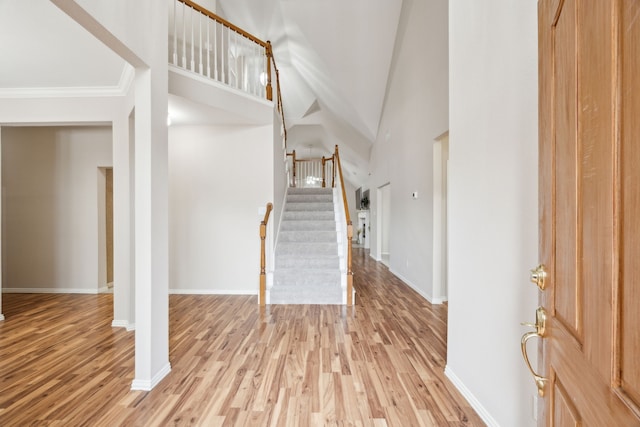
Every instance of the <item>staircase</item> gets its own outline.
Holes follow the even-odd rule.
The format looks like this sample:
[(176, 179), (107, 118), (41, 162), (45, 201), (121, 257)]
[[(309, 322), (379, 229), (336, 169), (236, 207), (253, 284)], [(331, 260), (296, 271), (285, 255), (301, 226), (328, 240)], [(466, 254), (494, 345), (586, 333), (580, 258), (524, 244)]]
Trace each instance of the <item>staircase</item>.
[(275, 255), (275, 266), (272, 286), (269, 293), (269, 304), (344, 304), (341, 277), (340, 264), (332, 188), (289, 188), (286, 199)]

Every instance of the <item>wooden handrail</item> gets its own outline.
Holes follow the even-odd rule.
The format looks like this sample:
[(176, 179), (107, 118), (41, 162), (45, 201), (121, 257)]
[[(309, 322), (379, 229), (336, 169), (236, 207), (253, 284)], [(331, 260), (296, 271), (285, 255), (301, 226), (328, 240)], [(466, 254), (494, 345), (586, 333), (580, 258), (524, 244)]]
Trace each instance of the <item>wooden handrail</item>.
[[(287, 131), (284, 112), (282, 98), (279, 76), (279, 70), (277, 66), (273, 52), (272, 46), (270, 41), (267, 41), (267, 49), (266, 47), (267, 58), (272, 62), (276, 77), (276, 89), (277, 95), (276, 99), (278, 111), (280, 114), (282, 123), (285, 152), (287, 147)], [(267, 70), (267, 79), (268, 81), (267, 92), (268, 96), (271, 91), (271, 67), (269, 66)], [(272, 96), (267, 99), (272, 99)]]
[(353, 236), (353, 228), (350, 216), (344, 182), (343, 174), (340, 161), (338, 145), (336, 145), (334, 154), (335, 164), (334, 169), (338, 169), (339, 178), (341, 187), (347, 228), (347, 306), (353, 306), (353, 282), (352, 259), (352, 250), (351, 243)]
[(272, 211), (273, 207), (272, 203), (267, 203), (265, 215), (263, 220), (260, 225), (261, 252), (260, 257), (260, 279), (259, 300), (259, 304), (263, 307), (266, 303), (266, 252), (265, 247), (266, 229), (271, 211)]
[(188, 0), (177, 0), (179, 1), (216, 21), (234, 31), (260, 45), (267, 49), (268, 45), (268, 42), (263, 41), (255, 36), (240, 28), (221, 17), (192, 1)]

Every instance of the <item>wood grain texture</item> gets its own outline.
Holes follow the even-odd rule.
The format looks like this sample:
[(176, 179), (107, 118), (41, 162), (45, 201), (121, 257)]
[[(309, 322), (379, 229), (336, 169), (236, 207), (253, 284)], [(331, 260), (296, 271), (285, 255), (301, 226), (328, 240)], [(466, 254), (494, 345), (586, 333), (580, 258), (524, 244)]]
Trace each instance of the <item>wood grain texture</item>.
[(639, 185), (637, 142), (640, 128), (636, 125), (639, 112), (637, 74), (639, 53), (636, 21), (640, 13), (637, 0), (609, 0), (587, 1), (577, 0), (539, 0), (541, 102), (540, 107), (540, 167), (541, 233), (540, 262), (549, 266), (548, 287), (541, 294), (540, 300), (547, 310), (547, 333), (541, 342), (543, 371), (548, 380), (539, 425), (630, 426), (640, 426), (639, 389), (640, 379), (638, 317), (638, 215)]
[(307, 305), (260, 307), (255, 296), (215, 296), (171, 295), (170, 300), (170, 359), (173, 371), (151, 392), (130, 391), (133, 374), (133, 333), (110, 327), (112, 304), (111, 295), (56, 295), (6, 294), (4, 304), (6, 320), (0, 324), (0, 426), (44, 425), (139, 426), (191, 425), (210, 426), (314, 426), (337, 425), (374, 426), (481, 426), (485, 425), (444, 376), (447, 306), (432, 306), (361, 249), (355, 249), (353, 256), (358, 304), (354, 307)]

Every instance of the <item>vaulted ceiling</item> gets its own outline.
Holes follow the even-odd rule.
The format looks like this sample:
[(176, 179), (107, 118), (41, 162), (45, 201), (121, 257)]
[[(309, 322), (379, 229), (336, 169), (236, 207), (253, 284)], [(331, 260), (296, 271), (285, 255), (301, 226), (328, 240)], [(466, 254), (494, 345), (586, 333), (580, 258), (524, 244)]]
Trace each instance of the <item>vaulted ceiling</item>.
[[(276, 61), (279, 68), (284, 108), (288, 131), (288, 150), (295, 149), (299, 156), (318, 156), (330, 154), (338, 143), (348, 180), (358, 187), (366, 182), (370, 149), (378, 131), (402, 4), (402, 0), (371, 1), (367, 0), (202, 0), (201, 4), (258, 37), (272, 42)], [(0, 4), (0, 44), (2, 56), (0, 71), (0, 95), (33, 91), (52, 91), (71, 88), (119, 88), (125, 66), (123, 60), (84, 30), (48, 0), (2, 0)]]
[(303, 1), (283, 0), (218, 0), (218, 13), (261, 38), (273, 41), (274, 56), (280, 70), (284, 109), (289, 134), (288, 147), (305, 156), (317, 156), (331, 153), (335, 144), (340, 146), (342, 160), (350, 181), (358, 186), (364, 183), (368, 174), (369, 153), (378, 131), (402, 4), (402, 0), (371, 1), (367, 0), (307, 0)]

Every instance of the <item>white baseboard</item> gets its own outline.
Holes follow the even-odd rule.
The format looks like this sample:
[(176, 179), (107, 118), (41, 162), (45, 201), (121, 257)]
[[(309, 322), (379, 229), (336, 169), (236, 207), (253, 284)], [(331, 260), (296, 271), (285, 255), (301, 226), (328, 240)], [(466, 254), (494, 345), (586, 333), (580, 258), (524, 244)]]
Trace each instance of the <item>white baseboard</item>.
[(128, 321), (124, 320), (113, 320), (111, 326), (115, 328), (124, 328), (128, 331), (136, 330), (135, 329), (135, 324), (133, 323), (129, 323)]
[(0, 321), (6, 320), (5, 319), (5, 318), (3, 314), (0, 314)]
[(171, 369), (170, 363), (168, 363), (150, 380), (146, 380), (134, 379), (132, 383), (131, 390), (135, 390), (148, 391), (152, 390), (160, 381), (170, 373)]
[(482, 420), (486, 423), (488, 427), (501, 427), (498, 423), (471, 392), (462, 381), (447, 365), (444, 372), (449, 379), (460, 392), (470, 405), (478, 414)]
[(98, 288), (89, 289), (75, 288), (2, 288), (2, 293), (38, 293), (71, 294), (98, 294)]
[(258, 295), (258, 290), (253, 291), (231, 290), (222, 290), (200, 289), (170, 289), (168, 294), (187, 295)]
[(429, 302), (429, 303), (433, 304), (437, 304), (439, 303), (435, 302), (431, 295), (429, 295), (421, 290), (414, 284), (395, 271), (390, 268), (389, 271), (401, 280), (419, 294)]

